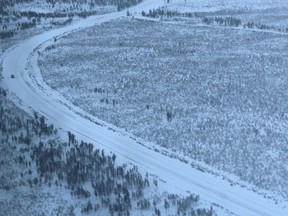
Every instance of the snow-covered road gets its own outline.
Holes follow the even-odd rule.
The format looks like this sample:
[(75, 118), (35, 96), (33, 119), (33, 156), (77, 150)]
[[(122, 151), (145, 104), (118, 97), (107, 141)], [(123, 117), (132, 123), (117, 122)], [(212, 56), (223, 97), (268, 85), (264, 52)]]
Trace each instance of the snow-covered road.
[[(239, 186), (230, 186), (230, 183), (216, 176), (192, 168), (190, 164), (187, 164), (175, 159), (170, 158), (154, 151), (138, 143), (128, 135), (108, 129), (113, 127), (86, 113), (73, 105), (57, 92), (46, 85), (42, 79), (37, 63), (37, 52), (33, 52), (42, 44), (50, 40), (53, 44), (53, 38), (75, 30), (91, 26), (126, 15), (126, 11), (98, 16), (88, 17), (87, 19), (76, 22), (69, 26), (63, 28), (50, 31), (33, 37), (12, 47), (3, 54), (3, 72), (4, 78), (1, 83), (3, 87), (9, 89), (10, 95), (21, 108), (29, 111), (34, 110), (44, 115), (57, 127), (75, 133), (77, 138), (93, 143), (99, 148), (115, 152), (120, 162), (131, 162), (150, 173), (156, 174), (161, 179), (165, 181), (168, 192), (181, 192), (190, 191), (196, 194), (199, 194), (202, 199), (210, 203), (217, 203), (237, 215), (250, 216), (288, 216), (288, 208), (283, 208), (288, 203), (275, 204), (273, 201), (260, 196), (253, 192)], [(132, 13), (159, 7), (164, 1), (146, 0), (141, 4), (128, 10)], [(11, 74), (15, 75), (14, 79), (11, 78)], [(99, 122), (105, 126), (94, 123)]]

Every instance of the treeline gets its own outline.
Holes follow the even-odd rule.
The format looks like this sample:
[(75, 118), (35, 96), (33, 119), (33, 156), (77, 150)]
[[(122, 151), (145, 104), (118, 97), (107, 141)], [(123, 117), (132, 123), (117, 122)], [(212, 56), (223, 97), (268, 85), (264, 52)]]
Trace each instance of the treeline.
[[(135, 5), (143, 1), (141, 0), (46, 0), (47, 3), (52, 5), (61, 4), (88, 4), (92, 6), (97, 6), (97, 5), (101, 6), (114, 5), (120, 5), (118, 6), (124, 5), (129, 7), (133, 5)], [(16, 4), (25, 3), (29, 3), (35, 1), (33, 0), (1, 0), (0, 3), (0, 9), (3, 8), (12, 7)]]
[(36, 20), (34, 19), (33, 18), (32, 22), (28, 22), (18, 23), (19, 26), (21, 30), (23, 30), (31, 28), (36, 27)]
[(208, 24), (216, 23), (220, 25), (232, 27), (237, 27), (241, 25), (241, 20), (237, 18), (229, 17), (205, 17), (202, 19), (203, 23), (210, 25)]
[(182, 13), (176, 11), (164, 10), (163, 8), (159, 8), (157, 9), (149, 10), (149, 12), (142, 11), (141, 13), (143, 17), (144, 16), (154, 18), (165, 17), (169, 18), (176, 17), (190, 17), (190, 18), (195, 16), (195, 13), (190, 12)]
[(20, 11), (18, 12), (13, 12), (13, 16), (18, 17), (16, 18), (27, 17), (28, 19), (35, 18), (63, 18), (69, 16), (67, 17), (74, 15), (74, 14), (59, 12), (47, 12), (47, 13), (31, 11)]
[(34, 19), (30, 22), (21, 22), (23, 23), (18, 22), (16, 26), (16, 29), (9, 30), (8, 31), (7, 26), (6, 24), (2, 25), (2, 29), (1, 30), (3, 31), (0, 31), (0, 38), (3, 39), (12, 37), (16, 34), (16, 30), (23, 30), (36, 27), (36, 20)]
[(165, 17), (169, 18), (176, 17), (185, 17), (190, 18), (195, 17), (202, 18), (202, 21), (206, 24), (218, 23), (218, 24), (226, 26), (237, 26), (237, 27), (241, 25), (241, 20), (237, 18), (229, 17), (202, 17), (204, 16), (198, 13), (187, 12), (183, 13), (175, 11), (165, 10), (163, 8), (159, 8), (157, 9), (149, 10), (148, 14), (144, 11), (142, 11), (142, 16), (144, 16), (154, 18)]
[(281, 32), (288, 33), (288, 27), (286, 28), (277, 28), (273, 26), (259, 23), (252, 22), (242, 23), (241, 19), (233, 17), (215, 17), (205, 16), (205, 14), (199, 13), (188, 12), (182, 13), (175, 11), (170, 11), (162, 8), (158, 8), (158, 9), (149, 10), (148, 12), (142, 11), (142, 16), (154, 18), (169, 18), (178, 17), (193, 18), (191, 17), (201, 18), (202, 22), (208, 25), (215, 24), (217, 24), (223, 26), (234, 27), (238, 27), (243, 26), (241, 27), (251, 29), (268, 30), (272, 30)]
[(142, 11), (142, 16), (150, 17), (153, 18), (157, 18), (161, 17), (161, 18), (165, 17), (169, 18), (176, 17), (183, 17), (190, 18), (194, 17), (201, 18), (203, 23), (208, 24), (217, 23), (221, 25), (230, 26), (240, 26), (241, 24), (241, 20), (237, 18), (229, 17), (207, 17), (200, 13), (187, 12), (183, 13), (176, 11), (172, 11), (161, 8), (156, 9), (150, 10), (149, 11), (149, 12)]
[(241, 19), (232, 17), (212, 17), (204, 16), (203, 14), (199, 13), (188, 12), (182, 13), (175, 11), (170, 11), (162, 8), (158, 8), (158, 9), (149, 10), (149, 12), (142, 11), (142, 16), (154, 18), (162, 18), (167, 17), (165, 18), (182, 17), (190, 18), (194, 17), (201, 18), (202, 22), (208, 25), (214, 24), (218, 24), (223, 26), (236, 27), (243, 26), (243, 28), (255, 29), (266, 30), (276, 30), (280, 32), (288, 32), (288, 28), (282, 29), (276, 28), (270, 25), (252, 22), (248, 22), (244, 24), (243, 25)]
[(52, 5), (64, 3), (67, 4), (88, 4), (92, 8), (96, 6), (102, 6), (115, 5), (119, 11), (129, 7), (133, 6), (142, 2), (144, 0), (88, 0), (90, 1), (86, 0), (46, 0), (46, 2), (51, 4)]
[(80, 17), (85, 18), (92, 15), (96, 15), (97, 13), (94, 11), (90, 11), (72, 12), (47, 12), (47, 13), (31, 11), (23, 11), (21, 12), (13, 12), (13, 16), (17, 18), (26, 17), (29, 19), (36, 18), (39, 20), (43, 18), (45, 19), (50, 18), (71, 18), (75, 16), (79, 16)]
[(8, 31), (1, 31), (0, 34), (0, 38), (3, 39), (13, 37), (15, 35), (15, 31), (14, 30), (10, 30)]
[(262, 24), (263, 23), (248, 22), (243, 24), (241, 20), (237, 18), (229, 17), (203, 17), (202, 20), (202, 22), (208, 25), (212, 24), (216, 24), (224, 26), (234, 27), (238, 27), (241, 26), (244, 28), (252, 29), (267, 30), (277, 31), (279, 32), (288, 33), (288, 28), (278, 28), (274, 26), (270, 25)]
[(268, 30), (273, 29), (273, 27), (268, 25), (263, 24), (259, 23), (249, 22), (243, 25), (244, 28), (246, 28), (246, 27), (250, 29), (254, 29), (255, 28), (259, 29)]
[[(90, 8), (92, 8), (96, 6), (107, 6), (112, 5), (117, 6), (117, 9), (120, 10), (133, 6), (142, 2), (144, 0), (46, 0), (46, 2), (52, 6), (53, 9), (57, 4), (66, 4), (77, 5), (81, 5), (85, 4), (90, 6)], [(6, 10), (8, 7), (12, 7), (16, 4), (33, 2), (33, 0), (1, 0), (0, 3), (0, 11), (2, 15), (3, 13), (8, 11)]]

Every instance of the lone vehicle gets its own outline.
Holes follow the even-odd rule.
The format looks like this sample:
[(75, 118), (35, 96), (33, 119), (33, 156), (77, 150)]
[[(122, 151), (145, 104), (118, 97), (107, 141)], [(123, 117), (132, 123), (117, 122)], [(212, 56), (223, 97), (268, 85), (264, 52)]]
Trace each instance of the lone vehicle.
[(11, 74), (11, 78), (14, 79), (15, 78), (14, 74)]

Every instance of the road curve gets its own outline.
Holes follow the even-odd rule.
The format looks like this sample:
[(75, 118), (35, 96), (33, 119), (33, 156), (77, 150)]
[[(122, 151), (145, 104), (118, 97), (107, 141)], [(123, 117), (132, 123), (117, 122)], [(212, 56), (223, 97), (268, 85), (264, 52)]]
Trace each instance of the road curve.
[[(115, 152), (120, 162), (131, 162), (150, 173), (155, 174), (165, 181), (167, 190), (173, 192), (177, 191), (181, 192), (190, 191), (196, 194), (199, 194), (202, 199), (211, 203), (217, 203), (237, 215), (250, 216), (288, 216), (288, 209), (282, 206), (288, 206), (287, 203), (276, 204), (271, 200), (266, 199), (247, 189), (236, 186), (231, 187), (229, 183), (208, 173), (205, 173), (195, 169), (192, 169), (190, 165), (168, 157), (148, 149), (148, 148), (138, 144), (135, 140), (126, 135), (109, 130), (109, 126), (102, 126), (94, 122), (102, 122), (73, 105), (57, 92), (52, 89), (44, 83), (36, 63), (37, 53), (33, 52), (42, 44), (54, 38), (70, 32), (102, 23), (126, 15), (125, 11), (103, 15), (88, 17), (87, 19), (76, 22), (66, 27), (54, 30), (35, 36), (8, 49), (3, 55), (3, 73), (4, 79), (0, 82), (3, 87), (9, 89), (9, 94), (20, 107), (28, 111), (34, 110), (46, 116), (56, 127), (71, 131), (80, 139), (94, 143), (96, 147)], [(161, 5), (162, 1), (148, 0), (128, 10), (133, 13), (135, 12), (155, 8)], [(15, 79), (9, 77), (14, 73)], [(27, 64), (32, 61), (31, 67)]]

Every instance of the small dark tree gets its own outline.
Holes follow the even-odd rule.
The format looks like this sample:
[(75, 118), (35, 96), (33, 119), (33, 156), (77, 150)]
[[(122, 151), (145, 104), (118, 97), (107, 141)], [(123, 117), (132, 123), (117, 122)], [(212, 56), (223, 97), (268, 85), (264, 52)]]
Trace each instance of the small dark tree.
[(172, 116), (173, 118), (172, 112), (168, 111), (166, 115), (167, 117), (167, 121), (170, 122), (172, 121)]
[(157, 216), (161, 216), (161, 213), (159, 209), (155, 208), (155, 215)]
[(168, 209), (170, 206), (169, 201), (168, 203), (167, 199), (164, 200), (164, 205), (165, 209)]

